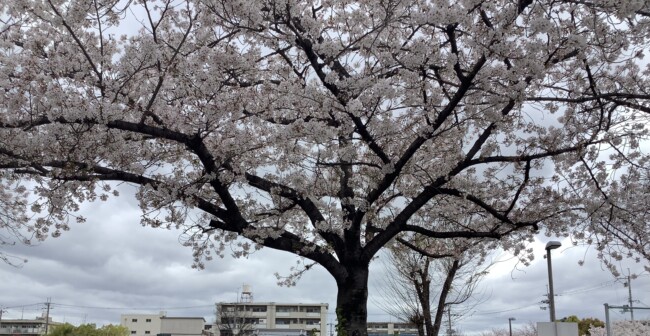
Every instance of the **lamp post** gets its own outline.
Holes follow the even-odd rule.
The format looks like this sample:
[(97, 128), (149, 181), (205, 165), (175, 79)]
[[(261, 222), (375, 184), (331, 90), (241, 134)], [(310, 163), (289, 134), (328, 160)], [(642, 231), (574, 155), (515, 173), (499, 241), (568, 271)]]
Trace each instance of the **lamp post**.
[(509, 319), (508, 317), (509, 327), (509, 335), (512, 336), (512, 321), (517, 319), (513, 318), (515, 317), (510, 317)]
[(556, 317), (555, 316), (554, 292), (553, 286), (552, 267), (551, 254), (551, 250), (559, 248), (561, 245), (561, 243), (557, 241), (549, 241), (546, 245), (545, 249), (547, 253), (546, 255), (548, 268), (549, 286), (549, 302), (550, 318), (551, 322), (555, 322)]

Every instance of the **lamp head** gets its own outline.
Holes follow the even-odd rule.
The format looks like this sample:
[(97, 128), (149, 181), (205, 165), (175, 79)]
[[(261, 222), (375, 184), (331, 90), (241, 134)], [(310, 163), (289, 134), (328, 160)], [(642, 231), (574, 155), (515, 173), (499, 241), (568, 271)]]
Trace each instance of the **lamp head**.
[(507, 319), (510, 321), (513, 321), (517, 319), (513, 317), (511, 317)]
[(549, 241), (546, 245), (545, 249), (548, 250), (556, 249), (560, 247), (561, 247), (561, 243), (558, 241)]

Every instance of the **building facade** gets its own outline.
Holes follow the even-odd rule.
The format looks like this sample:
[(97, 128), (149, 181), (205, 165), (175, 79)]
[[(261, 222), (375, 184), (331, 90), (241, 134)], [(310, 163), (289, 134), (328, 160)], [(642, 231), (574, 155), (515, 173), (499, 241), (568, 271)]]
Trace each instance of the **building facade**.
[(367, 322), (367, 328), (368, 336), (381, 336), (390, 335), (413, 336), (418, 336), (418, 331), (416, 326), (412, 324), (407, 323), (395, 322)]
[(216, 326), (215, 335), (220, 336), (245, 335), (271, 336), (280, 334), (285, 335), (327, 335), (327, 320), (328, 304), (324, 303), (316, 304), (261, 302), (240, 302), (236, 303), (218, 303), (216, 307)]
[(204, 334), (205, 324), (206, 320), (202, 317), (167, 317), (165, 316), (161, 318), (161, 336), (199, 336)]
[(34, 319), (4, 319), (0, 321), (0, 336), (34, 336), (46, 334), (46, 328), (49, 332), (54, 327), (63, 323), (61, 323), (52, 321), (52, 318), (47, 319), (44, 317), (38, 317)]
[(205, 325), (205, 319), (202, 317), (169, 317), (163, 312), (157, 315), (153, 314), (122, 314), (120, 320), (120, 324), (128, 328), (131, 336), (202, 336)]

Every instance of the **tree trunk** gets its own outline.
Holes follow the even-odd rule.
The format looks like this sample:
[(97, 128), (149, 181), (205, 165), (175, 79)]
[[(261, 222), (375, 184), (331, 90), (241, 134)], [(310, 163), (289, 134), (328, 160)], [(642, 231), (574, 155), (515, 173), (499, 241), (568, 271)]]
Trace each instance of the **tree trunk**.
[(448, 269), (448, 272), (439, 296), (438, 305), (435, 317), (435, 321), (433, 327), (433, 335), (438, 335), (440, 331), (442, 322), (442, 318), (445, 310), (446, 300), (450, 290), (456, 273), (459, 268), (460, 263), (458, 259), (455, 259), (450, 269)]
[(418, 336), (426, 336), (425, 333), (425, 329), (422, 315), (418, 313), (419, 314), (414, 315), (409, 318), (408, 322), (416, 326), (416, 327), (418, 331)]
[(424, 325), (423, 323), (419, 323), (417, 324), (416, 324), (418, 331), (418, 335), (421, 336), (425, 336), (425, 330)]
[(421, 299), (421, 303), (423, 311), (423, 323), (425, 327), (426, 331), (426, 336), (438, 336), (434, 331), (433, 326), (433, 322), (431, 316), (431, 312), (430, 289), (430, 281), (427, 277), (426, 281), (423, 281), (423, 290)]
[(421, 286), (422, 286), (419, 297), (423, 313), (424, 323), (426, 331), (426, 336), (438, 336), (434, 332), (432, 319), (431, 318), (431, 302), (430, 297), (431, 281), (429, 277), (430, 265), (430, 259), (425, 257), (425, 264), (421, 268)]
[(337, 279), (337, 284), (338, 288), (336, 314), (338, 322), (336, 328), (338, 336), (367, 336), (367, 309), (368, 287), (368, 265), (347, 268), (347, 277), (344, 279)]

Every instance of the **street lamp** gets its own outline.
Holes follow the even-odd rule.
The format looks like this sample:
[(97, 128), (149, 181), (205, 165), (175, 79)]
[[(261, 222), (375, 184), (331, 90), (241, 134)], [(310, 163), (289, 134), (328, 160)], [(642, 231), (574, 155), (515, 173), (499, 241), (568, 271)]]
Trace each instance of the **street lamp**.
[(513, 318), (515, 317), (510, 317), (509, 319), (508, 317), (509, 325), (509, 335), (512, 336), (512, 321), (517, 319)]
[(546, 255), (548, 268), (549, 286), (549, 302), (550, 316), (551, 322), (555, 322), (555, 312), (554, 295), (553, 284), (552, 269), (551, 254), (551, 250), (559, 248), (561, 245), (561, 243), (557, 241), (549, 241), (546, 245), (545, 249), (547, 253)]

